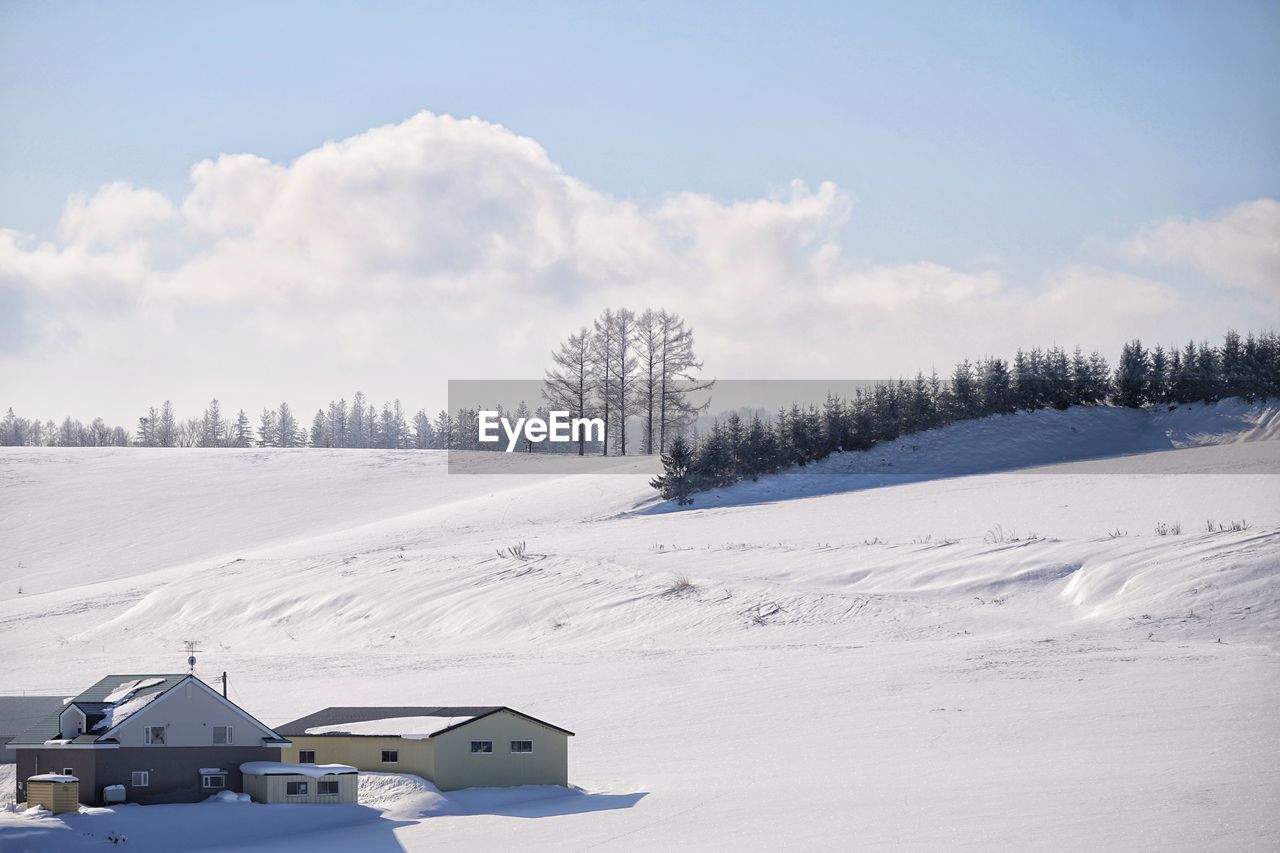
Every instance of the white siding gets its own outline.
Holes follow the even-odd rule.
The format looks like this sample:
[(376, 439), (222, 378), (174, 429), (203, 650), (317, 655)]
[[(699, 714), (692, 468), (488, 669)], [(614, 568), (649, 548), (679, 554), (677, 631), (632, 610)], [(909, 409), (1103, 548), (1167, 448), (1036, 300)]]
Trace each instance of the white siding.
[(187, 681), (132, 714), (115, 732), (114, 736), (123, 747), (146, 746), (146, 728), (152, 726), (165, 726), (165, 747), (215, 747), (213, 735), (214, 726), (232, 726), (233, 742), (225, 747), (259, 746), (266, 733), (246, 716), (198, 683)]
[(86, 723), (86, 718), (83, 712), (74, 705), (69, 704), (63, 710), (59, 716), (60, 735), (64, 738), (73, 738), (84, 732), (84, 727)]

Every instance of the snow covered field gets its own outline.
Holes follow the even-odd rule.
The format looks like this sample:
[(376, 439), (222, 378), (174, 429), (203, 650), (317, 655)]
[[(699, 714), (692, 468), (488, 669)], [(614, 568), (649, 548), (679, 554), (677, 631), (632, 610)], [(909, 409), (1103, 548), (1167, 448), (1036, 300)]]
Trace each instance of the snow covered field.
[[(166, 850), (197, 838), (205, 848), (319, 849), (766, 850), (1273, 850), (1280, 846), (1280, 664), (1280, 410), (1232, 401), (1156, 414), (1106, 409), (1037, 412), (966, 423), (699, 498), (683, 512), (655, 503), (643, 475), (450, 476), (439, 452), (294, 451), (8, 450), (0, 453), (0, 690), (76, 691), (105, 673), (179, 669), (184, 638), (201, 639), (200, 674), (231, 673), (231, 697), (268, 723), (281, 723), (330, 704), (507, 704), (573, 729), (569, 776), (580, 789), (434, 793), (409, 780), (370, 780), (362, 807), (270, 807), (230, 803), (107, 810), (55, 820), (0, 813), (0, 849), (97, 849), (111, 831), (129, 836), (127, 849)], [(496, 553), (524, 540), (527, 559)]]

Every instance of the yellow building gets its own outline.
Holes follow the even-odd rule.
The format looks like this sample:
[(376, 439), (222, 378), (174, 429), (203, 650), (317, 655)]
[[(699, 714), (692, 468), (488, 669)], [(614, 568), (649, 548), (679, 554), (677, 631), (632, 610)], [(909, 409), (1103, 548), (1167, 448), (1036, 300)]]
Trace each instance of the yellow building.
[(293, 745), (282, 750), (282, 761), (301, 764), (346, 764), (364, 771), (406, 773), (422, 776), (444, 791), (472, 787), (502, 787), (524, 785), (568, 785), (567, 753), (570, 731), (502, 706), (410, 706), (402, 707), (330, 707), (276, 728)]

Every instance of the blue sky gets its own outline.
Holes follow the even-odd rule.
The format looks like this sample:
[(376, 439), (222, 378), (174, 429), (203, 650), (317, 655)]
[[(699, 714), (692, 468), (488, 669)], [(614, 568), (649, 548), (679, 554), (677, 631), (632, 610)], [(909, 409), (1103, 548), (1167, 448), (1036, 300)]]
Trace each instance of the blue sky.
[[(1280, 195), (1280, 5), (1273, 3), (580, 4), (100, 3), (5, 2), (0, 9), (0, 227), (55, 244), (67, 199), (116, 181), (157, 191), (177, 206), (192, 189), (191, 166), (224, 153), (250, 153), (284, 165), (325, 143), (404, 121), (420, 111), (483, 119), (539, 143), (563, 173), (613, 199), (653, 210), (677, 194), (702, 194), (722, 205), (787, 195), (792, 180), (837, 186), (849, 214), (829, 217), (822, 226), (847, 263), (866, 266), (932, 263), (976, 275), (994, 269), (1006, 288), (1038, 288), (1059, 265), (1104, 260), (1097, 247), (1171, 218), (1210, 219), (1239, 204)], [(1220, 280), (1168, 262), (1158, 278), (1191, 293), (1219, 295)], [(47, 321), (57, 310), (24, 298), (27, 315)]]
[(9, 3), (4, 6), (0, 56), (0, 109), (11, 118), (0, 142), (0, 225), (49, 234), (67, 195), (122, 178), (180, 197), (192, 162), (223, 152), (247, 151), (286, 161), (319, 143), (403, 119), (419, 110), (485, 118), (540, 141), (567, 171), (612, 194), (644, 199), (675, 191), (702, 191), (723, 199), (752, 197), (795, 178), (832, 181), (854, 193), (866, 215), (853, 248), (876, 259), (901, 260), (927, 252), (956, 264), (991, 251), (1032, 258), (1069, 250), (1095, 230), (1180, 213), (1193, 216), (1280, 189), (1280, 6), (1274, 3), (834, 4), (526, 4), (141, 3)]

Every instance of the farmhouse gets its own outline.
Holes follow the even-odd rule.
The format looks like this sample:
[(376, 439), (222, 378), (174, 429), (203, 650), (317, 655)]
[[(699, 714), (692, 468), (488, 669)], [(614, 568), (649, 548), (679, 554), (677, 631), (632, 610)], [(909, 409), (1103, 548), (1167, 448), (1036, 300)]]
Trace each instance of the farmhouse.
[(284, 761), (301, 764), (340, 763), (368, 771), (411, 773), (432, 781), (440, 790), (527, 785), (568, 785), (567, 754), (570, 731), (503, 706), (408, 706), (400, 707), (330, 707), (281, 726), (279, 730), (292, 744), (283, 750)]
[(189, 674), (109, 675), (63, 704), (8, 743), (17, 756), (16, 793), (18, 802), (27, 801), (26, 781), (33, 778), (48, 780), (52, 774), (78, 779), (80, 801), (92, 805), (121, 800), (139, 804), (197, 802), (223, 790), (241, 791), (241, 763), (278, 760), (287, 741), (199, 679)]

